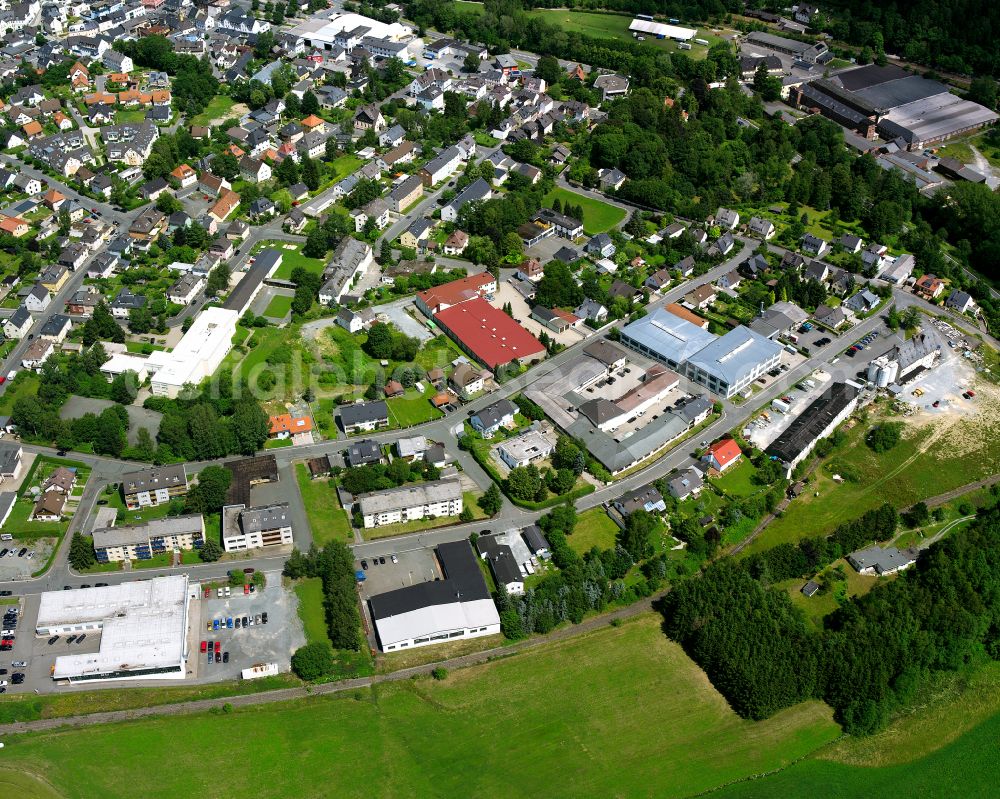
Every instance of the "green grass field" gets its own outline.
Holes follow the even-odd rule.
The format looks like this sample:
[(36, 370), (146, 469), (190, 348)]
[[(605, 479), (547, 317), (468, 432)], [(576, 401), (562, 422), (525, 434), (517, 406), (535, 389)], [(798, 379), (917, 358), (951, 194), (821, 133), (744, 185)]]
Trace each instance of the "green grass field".
[[(578, 33), (594, 37), (637, 42), (628, 28), (634, 17), (625, 15), (593, 13), (560, 9), (531, 11), (530, 15), (556, 25), (564, 31)], [(660, 40), (651, 35), (646, 35), (645, 45), (653, 49), (669, 52), (678, 52), (677, 43), (668, 39)], [(688, 56), (697, 60), (705, 58), (709, 49), (704, 46), (692, 43), (692, 49), (684, 52)], [(707, 30), (699, 28), (696, 35), (713, 45), (721, 41), (720, 37)], [(456, 3), (458, 9), (465, 9), (475, 4), (467, 3)]]
[(333, 539), (348, 542), (353, 541), (353, 536), (348, 515), (339, 505), (334, 487), (325, 479), (311, 480), (307, 466), (301, 463), (296, 463), (295, 468), (298, 485), (308, 517), (314, 543), (321, 546)]
[[(863, 443), (863, 437), (875, 419), (847, 431), (847, 442), (813, 473), (813, 480), (781, 517), (774, 520), (745, 552), (761, 551), (777, 544), (831, 531), (837, 525), (887, 501), (899, 509), (1000, 471), (1000, 440), (989, 416), (977, 416), (949, 425), (908, 426), (901, 442), (888, 452), (876, 454)], [(837, 484), (832, 478), (834, 474), (854, 472), (858, 479)]]
[(222, 95), (216, 95), (207, 105), (204, 111), (190, 120), (191, 125), (207, 126), (215, 122), (221, 122), (229, 116), (235, 103), (232, 98)]
[[(660, 633), (658, 619), (650, 614), (633, 623), (612, 627), (488, 664), (453, 672), (441, 682), (424, 679), (384, 685), (343, 695), (225, 713), (167, 718), (7, 738), (3, 765), (26, 776), (43, 775), (62, 795), (76, 797), (156, 796), (165, 798), (208, 795), (225, 785), (228, 792), (270, 796), (371, 796), (375, 772), (380, 796), (440, 796), (587, 797), (630, 796), (683, 797), (756, 774), (782, 768), (838, 737), (828, 709), (818, 702), (805, 703), (758, 724), (737, 718), (698, 668)], [(206, 753), (235, 736), (240, 742), (240, 758), (214, 758), (212, 768), (204, 768)], [(170, 750), (170, 768), (149, 769), (149, 752)], [(93, 755), (94, 751), (114, 752), (115, 769)]]
[(285, 318), (291, 311), (292, 302), (293, 298), (285, 295), (274, 295), (266, 307), (263, 315), (270, 318), (281, 320)]
[(753, 483), (753, 477), (758, 471), (748, 459), (744, 457), (741, 462), (729, 468), (719, 477), (712, 481), (722, 492), (731, 497), (744, 497), (753, 495), (761, 491), (763, 487)]
[(278, 250), (282, 256), (282, 262), (275, 271), (273, 278), (281, 280), (290, 280), (293, 270), (298, 267), (302, 267), (312, 274), (320, 274), (324, 271), (325, 262), (321, 259), (304, 256), (301, 252), (300, 245), (288, 242), (279, 242), (271, 241), (263, 243), (263, 247), (272, 247)]
[(295, 592), (298, 599), (298, 615), (302, 622), (307, 643), (322, 642), (329, 643), (323, 605), (323, 593), (322, 580), (317, 577), (303, 579), (296, 582), (295, 587)]
[(602, 201), (557, 187), (547, 194), (543, 201), (546, 206), (551, 207), (554, 200), (559, 199), (564, 206), (567, 202), (573, 205), (578, 205), (582, 207), (584, 216), (583, 220), (584, 232), (588, 235), (593, 235), (611, 230), (625, 218), (625, 211)]
[(792, 796), (806, 796), (822, 799), (867, 799), (878, 796), (911, 796), (923, 799), (996, 796), (997, 781), (1000, 777), (1000, 760), (997, 756), (996, 744), (1000, 731), (1000, 715), (995, 715), (962, 736), (928, 755), (913, 761), (873, 767), (862, 767), (810, 757), (781, 772), (725, 788), (711, 795), (725, 799), (755, 799), (759, 797)]
[(617, 525), (602, 508), (593, 508), (580, 514), (574, 531), (567, 540), (572, 549), (582, 555), (587, 552), (595, 546), (602, 550), (613, 548), (619, 529)]
[(433, 386), (429, 385), (423, 395), (414, 388), (407, 392), (404, 396), (388, 399), (387, 403), (391, 418), (401, 428), (409, 427), (439, 418), (443, 416), (443, 412), (433, 406), (429, 400), (437, 393)]

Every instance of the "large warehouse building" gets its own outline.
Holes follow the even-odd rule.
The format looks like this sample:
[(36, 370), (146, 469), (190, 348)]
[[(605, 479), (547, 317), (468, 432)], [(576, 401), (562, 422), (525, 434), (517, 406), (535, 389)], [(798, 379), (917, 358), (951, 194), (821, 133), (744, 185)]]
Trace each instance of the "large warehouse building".
[(383, 57), (393, 56), (406, 60), (421, 53), (423, 49), (423, 41), (415, 37), (413, 29), (401, 23), (386, 23), (354, 13), (333, 14), (330, 18), (315, 17), (305, 20), (290, 30), (288, 34), (310, 50), (332, 50), (338, 47), (350, 51), (359, 46), (363, 46), (375, 55)]
[(986, 107), (951, 94), (947, 85), (908, 72), (896, 66), (868, 65), (840, 72), (829, 78), (814, 80), (799, 87), (795, 96), (796, 103), (801, 107), (815, 109), (825, 116), (868, 139), (874, 138), (876, 134), (887, 140), (902, 139), (909, 150), (919, 150), (954, 136), (970, 132), (995, 122), (999, 116)]
[(189, 589), (187, 575), (176, 575), (101, 587), (47, 592), (42, 594), (36, 625), (36, 634), (40, 636), (100, 631), (99, 652), (57, 656), (52, 673), (53, 680), (70, 683), (146, 679), (184, 679), (186, 672)]
[(382, 651), (395, 651), (406, 648), (430, 645), (450, 640), (479, 637), (500, 633), (500, 620), (496, 606), (491, 597), (475, 555), (468, 540), (442, 543), (435, 550), (444, 578), (440, 580), (416, 584), (371, 597), (368, 604)]
[(728, 398), (742, 391), (760, 376), (778, 365), (782, 349), (781, 345), (743, 326), (736, 327), (721, 336), (717, 336), (659, 307), (646, 316), (622, 328), (621, 341), (647, 356), (660, 360), (717, 395)]
[(433, 319), (442, 330), (450, 335), (465, 352), (492, 370), (497, 369), (513, 362), (526, 363), (534, 359), (543, 359), (547, 349), (515, 320), (483, 299), (476, 298), (450, 307), (435, 314)]
[(239, 315), (238, 311), (215, 307), (203, 309), (193, 324), (173, 350), (164, 357), (161, 366), (151, 378), (152, 394), (176, 398), (185, 384), (196, 385), (214, 373), (231, 349)]
[(838, 382), (831, 385), (804, 410), (790, 424), (765, 450), (765, 454), (780, 461), (786, 468), (786, 475), (790, 478), (793, 468), (810, 453), (818, 441), (830, 435), (856, 408), (860, 392), (856, 384), (848, 382)]

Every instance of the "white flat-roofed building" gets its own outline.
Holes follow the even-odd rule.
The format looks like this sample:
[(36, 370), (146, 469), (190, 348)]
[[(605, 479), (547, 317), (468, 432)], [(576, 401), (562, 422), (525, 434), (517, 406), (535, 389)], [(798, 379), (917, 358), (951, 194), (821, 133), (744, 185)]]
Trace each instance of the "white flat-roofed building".
[(153, 395), (175, 398), (186, 384), (196, 385), (214, 373), (231, 349), (239, 314), (234, 310), (215, 307), (203, 309), (191, 327), (166, 359), (164, 363), (152, 376), (151, 387)]
[(487, 587), (475, 555), (468, 540), (439, 544), (435, 551), (445, 579), (420, 583), (373, 596), (368, 601), (381, 651), (392, 651), (500, 633), (499, 614)]
[(463, 507), (461, 483), (454, 478), (415, 484), (409, 484), (393, 489), (362, 495), (356, 500), (366, 528), (420, 519), (460, 515)]
[(73, 683), (147, 679), (184, 679), (186, 673), (189, 590), (187, 575), (173, 575), (103, 587), (46, 592), (42, 594), (36, 624), (36, 634), (40, 636), (100, 631), (100, 648), (98, 652), (57, 656), (52, 671), (53, 680)]
[(143, 524), (119, 527), (113, 526), (93, 530), (93, 544), (98, 563), (119, 562), (127, 560), (148, 560), (157, 555), (176, 550), (189, 550), (201, 547), (204, 541), (204, 520), (200, 513), (151, 520)]
[(504, 463), (511, 468), (523, 467), (536, 460), (551, 456), (556, 444), (549, 435), (537, 430), (529, 430), (524, 433), (508, 440), (499, 445), (497, 451), (499, 456)]
[[(393, 42), (407, 41), (410, 45), (405, 52), (415, 54), (421, 52), (423, 47), (422, 40), (413, 38), (414, 30), (410, 27), (400, 23), (386, 23), (354, 13), (333, 14), (327, 19), (316, 17), (310, 18), (292, 28), (287, 35), (301, 41), (306, 48), (331, 51), (338, 47), (342, 47), (348, 51), (364, 43), (365, 39)], [(397, 52), (388, 55), (399, 55)]]
[(673, 25), (660, 23), (649, 20), (635, 18), (630, 24), (629, 30), (636, 33), (646, 33), (661, 38), (668, 38), (677, 41), (688, 41), (694, 38), (697, 32), (696, 30)]
[(148, 376), (149, 361), (144, 357), (123, 353), (117, 353), (112, 355), (110, 359), (101, 366), (101, 372), (110, 383), (116, 377), (128, 371), (134, 371), (140, 384), (144, 382)]
[(156, 466), (123, 474), (121, 480), (121, 490), (127, 509), (134, 510), (154, 506), (167, 502), (174, 497), (184, 495), (187, 491), (188, 486), (184, 464), (172, 464), (161, 466)]
[(247, 508), (243, 505), (225, 506), (222, 515), (222, 533), (223, 545), (226, 552), (239, 551), (293, 543), (293, 534), (290, 509), (288, 503), (276, 503), (271, 505)]

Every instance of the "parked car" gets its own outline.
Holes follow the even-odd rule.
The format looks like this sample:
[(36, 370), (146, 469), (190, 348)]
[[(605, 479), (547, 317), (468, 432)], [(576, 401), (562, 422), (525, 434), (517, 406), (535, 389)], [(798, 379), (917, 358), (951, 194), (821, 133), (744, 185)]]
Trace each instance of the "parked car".
[(223, 663), (228, 663), (229, 661), (229, 653), (228, 651), (223, 653), (222, 659)]
[(221, 641), (217, 640), (214, 643), (214, 650), (218, 653), (221, 649)]
[(209, 643), (205, 640), (201, 640), (201, 652), (204, 653), (207, 651), (207, 643)]

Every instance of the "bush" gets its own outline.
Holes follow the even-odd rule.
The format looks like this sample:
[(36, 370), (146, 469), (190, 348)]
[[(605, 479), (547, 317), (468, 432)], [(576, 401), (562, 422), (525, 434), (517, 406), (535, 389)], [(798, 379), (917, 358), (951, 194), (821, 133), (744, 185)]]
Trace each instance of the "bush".
[(324, 642), (313, 642), (301, 647), (293, 653), (291, 660), (291, 668), (299, 678), (306, 681), (314, 681), (333, 674), (335, 666), (333, 652), (329, 644)]
[(447, 669), (441, 667), (437, 667), (432, 670), (431, 675), (434, 679), (438, 681), (442, 681), (446, 678), (448, 674)]
[(883, 422), (875, 425), (868, 434), (866, 438), (866, 443), (874, 452), (879, 453), (887, 452), (896, 446), (900, 442), (903, 424), (900, 422)]

